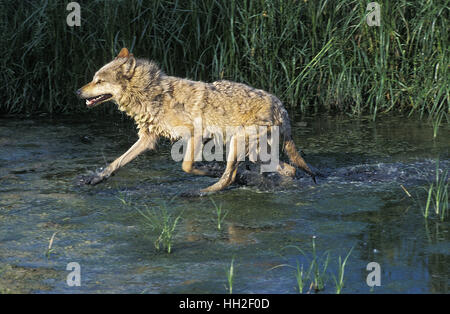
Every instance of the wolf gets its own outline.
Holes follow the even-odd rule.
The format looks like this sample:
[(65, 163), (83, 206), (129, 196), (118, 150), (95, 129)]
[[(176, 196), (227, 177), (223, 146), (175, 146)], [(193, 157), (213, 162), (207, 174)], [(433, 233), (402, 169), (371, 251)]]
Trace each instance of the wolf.
[[(84, 183), (94, 185), (105, 180), (121, 167), (125, 165), (145, 151), (155, 149), (158, 139), (164, 137), (175, 140), (184, 135), (179, 132), (180, 127), (190, 130), (181, 169), (190, 174), (201, 175), (218, 176), (218, 174), (194, 166), (194, 153), (203, 140), (193, 134), (194, 119), (201, 118), (204, 125), (213, 125), (224, 129), (229, 126), (266, 126), (269, 130), (277, 126), (283, 141), (283, 147), (291, 163), (279, 162), (276, 170), (281, 174), (294, 177), (297, 167), (309, 174), (315, 182), (315, 176), (297, 150), (291, 135), (291, 129), (288, 114), (278, 98), (265, 91), (240, 83), (223, 80), (210, 83), (185, 79), (167, 75), (153, 61), (137, 58), (124, 47), (116, 58), (99, 69), (95, 74), (92, 81), (75, 92), (80, 98), (84, 99), (87, 107), (91, 108), (107, 101), (111, 101), (117, 104), (119, 109), (135, 120), (138, 131), (138, 140), (131, 148), (100, 172), (86, 179)], [(220, 191), (231, 185), (235, 180), (239, 162), (236, 149), (237, 141), (242, 134), (227, 134), (229, 149), (225, 170), (216, 183), (199, 191), (203, 194)]]

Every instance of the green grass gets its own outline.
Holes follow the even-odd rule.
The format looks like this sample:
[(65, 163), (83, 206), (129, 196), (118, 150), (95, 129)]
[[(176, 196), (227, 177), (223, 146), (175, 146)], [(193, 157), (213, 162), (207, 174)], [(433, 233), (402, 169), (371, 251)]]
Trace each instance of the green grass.
[[(449, 113), (449, 99), (448, 68), (449, 60), (448, 29), (449, 7), (447, 1), (390, 1), (386, 0), (378, 1), (381, 6), (381, 27), (369, 27), (365, 21), (367, 1), (359, 0), (328, 1), (276, 0), (234, 1), (204, 0), (168, 1), (164, 0), (142, 1), (87, 1), (81, 3), (81, 27), (66, 26), (66, 2), (57, 0), (37, 1), (0, 1), (1, 57), (0, 87), (6, 97), (0, 104), (0, 113), (77, 113), (86, 111), (84, 104), (76, 99), (74, 91), (90, 80), (99, 67), (113, 58), (123, 46), (127, 46), (136, 56), (155, 59), (168, 74), (199, 80), (210, 81), (224, 78), (241, 82), (273, 92), (290, 108), (301, 113), (342, 112), (352, 115), (368, 114), (374, 119), (381, 114), (401, 112), (423, 116)], [(96, 113), (103, 114), (115, 112), (114, 106), (103, 105)]]
[(450, 122), (448, 116), (446, 112), (442, 110), (436, 113), (430, 115), (429, 119), (430, 119), (432, 127), (433, 127), (433, 138), (436, 138), (438, 134), (439, 127), (443, 124), (444, 118), (445, 116), (445, 121), (446, 119), (448, 124)]
[[(302, 295), (305, 284), (305, 275), (302, 264), (301, 267), (297, 260), (297, 263), (296, 274), (295, 274), (297, 282), (297, 285), (300, 295), (301, 293)], [(306, 277), (307, 279), (307, 276)]]
[[(328, 269), (330, 261), (330, 254), (327, 250), (320, 256), (317, 254), (316, 243), (315, 241), (316, 237), (312, 237), (312, 241), (311, 245), (312, 249), (309, 265), (305, 270), (304, 265), (299, 263), (298, 260), (296, 267), (288, 264), (284, 264), (278, 265), (270, 269), (282, 267), (287, 267), (295, 269), (295, 274), (298, 292), (301, 294), (308, 288), (307, 293), (324, 291), (330, 275), (333, 279), (335, 283), (336, 294), (340, 294), (344, 286), (344, 281), (345, 267), (348, 259), (353, 249), (351, 249), (343, 260), (339, 255), (337, 268), (338, 270), (337, 276)], [(284, 248), (284, 249), (293, 248), (300, 252), (304, 256), (308, 256), (300, 247), (291, 245)]]
[(131, 199), (126, 192), (119, 191), (116, 197), (125, 207), (134, 207), (144, 219), (144, 223), (151, 231), (155, 232), (158, 236), (154, 242), (154, 246), (158, 251), (162, 247), (169, 255), (172, 251), (173, 239), (178, 222), (182, 217), (182, 213), (175, 215), (173, 213), (169, 213), (168, 206), (173, 202), (176, 197), (172, 197), (169, 202), (165, 202), (150, 207), (146, 205), (138, 207), (139, 206), (134, 205)]
[(168, 212), (166, 203), (163, 203), (163, 205), (157, 205), (152, 207), (144, 206), (143, 209), (136, 207), (137, 211), (144, 217), (144, 221), (145, 225), (149, 227), (152, 231), (159, 235), (154, 242), (154, 245), (157, 250), (160, 250), (161, 246), (169, 255), (172, 251), (173, 239), (177, 225), (183, 214), (176, 215), (176, 216)]
[(423, 217), (427, 218), (430, 216), (430, 212), (434, 209), (435, 215), (443, 222), (448, 216), (448, 191), (449, 187), (448, 178), (448, 169), (442, 170), (439, 167), (439, 159), (436, 162), (435, 180), (429, 184), (428, 188), (424, 189), (427, 191), (427, 196), (425, 204), (422, 208)]
[(138, 211), (146, 220), (148, 226), (155, 230), (159, 234), (158, 238), (154, 242), (156, 250), (159, 250), (161, 245), (170, 254), (171, 252), (173, 235), (178, 222), (181, 218), (181, 214), (175, 217), (169, 214), (165, 206), (159, 208), (159, 212), (149, 210), (147, 207), (145, 211)]
[(341, 255), (340, 257), (339, 255), (338, 264), (338, 273), (337, 277), (333, 275), (333, 279), (335, 283), (336, 290), (336, 294), (340, 294), (344, 286), (344, 282), (345, 266), (350, 255), (353, 249), (353, 247), (342, 261)]
[(230, 265), (229, 269), (227, 271), (227, 279), (228, 285), (227, 289), (230, 295), (231, 294), (233, 293), (233, 289), (234, 271), (234, 258), (233, 258)]
[(216, 219), (217, 223), (217, 229), (220, 231), (222, 227), (222, 224), (225, 218), (228, 214), (228, 212), (223, 213), (222, 210), (222, 204), (217, 205), (215, 201), (211, 198), (210, 199), (214, 206), (217, 217)]

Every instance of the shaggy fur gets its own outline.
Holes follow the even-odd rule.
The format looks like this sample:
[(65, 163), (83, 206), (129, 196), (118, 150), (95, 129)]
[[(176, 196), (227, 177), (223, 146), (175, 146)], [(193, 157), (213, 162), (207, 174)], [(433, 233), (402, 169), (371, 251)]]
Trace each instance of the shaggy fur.
[[(139, 140), (123, 155), (110, 164), (105, 170), (85, 182), (89, 184), (96, 184), (109, 177), (112, 173), (144, 151), (154, 148), (159, 137), (163, 136), (174, 140), (180, 137), (179, 127), (188, 128), (193, 135), (194, 119), (201, 118), (204, 126), (218, 126), (224, 133), (227, 126), (267, 126), (267, 127), (278, 126), (284, 142), (284, 148), (291, 162), (314, 177), (302, 157), (298, 154), (291, 136), (291, 130), (287, 112), (278, 98), (264, 91), (242, 84), (223, 80), (211, 83), (195, 81), (169, 76), (162, 72), (156, 64), (150, 61), (136, 58), (124, 47), (117, 57), (98, 71), (91, 82), (77, 91), (80, 98), (86, 99), (86, 103), (90, 108), (106, 101), (114, 101), (119, 109), (134, 119), (139, 130)], [(231, 148), (227, 160), (227, 168), (217, 183), (201, 191), (212, 192), (221, 190), (233, 183), (237, 170), (236, 149), (238, 133), (230, 137)], [(193, 152), (202, 142), (193, 136), (188, 142), (182, 167), (185, 172), (202, 175), (218, 175), (193, 167)], [(277, 169), (281, 174), (293, 176), (296, 168), (281, 162)]]

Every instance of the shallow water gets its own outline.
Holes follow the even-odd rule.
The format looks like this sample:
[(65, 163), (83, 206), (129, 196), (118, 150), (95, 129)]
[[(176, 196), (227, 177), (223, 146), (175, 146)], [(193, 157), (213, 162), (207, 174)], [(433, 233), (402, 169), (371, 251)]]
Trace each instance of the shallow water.
[[(227, 215), (218, 231), (214, 206), (209, 198), (177, 198), (167, 203), (177, 193), (210, 185), (216, 179), (189, 175), (181, 171), (181, 164), (170, 160), (170, 144), (164, 141), (156, 151), (143, 154), (104, 183), (92, 187), (77, 185), (79, 176), (106, 165), (129, 148), (138, 137), (131, 122), (112, 119), (72, 118), (23, 120), (11, 118), (0, 118), (0, 292), (69, 293), (120, 292), (135, 293), (227, 293), (227, 270), (234, 259), (233, 293), (297, 293), (295, 268), (301, 264), (306, 272), (312, 261), (312, 238), (315, 237), (316, 255), (328, 262), (323, 293), (335, 293), (333, 277), (338, 271), (338, 259), (353, 250), (346, 264), (344, 293), (448, 293), (450, 267), (449, 224), (434, 217), (425, 220), (421, 210), (426, 198), (424, 189), (435, 176), (435, 159), (440, 158), (440, 169), (449, 169), (450, 129), (446, 126), (441, 128), (435, 141), (429, 122), (402, 118), (381, 118), (375, 123), (363, 119), (355, 120), (339, 117), (320, 117), (300, 120), (292, 125), (297, 146), (302, 148), (307, 162), (324, 175), (315, 186), (307, 175), (269, 185), (271, 178), (265, 178), (260, 185), (245, 186), (235, 185), (232, 189), (211, 196)], [(155, 248), (156, 232), (147, 226), (137, 208), (152, 210), (165, 202), (168, 214), (182, 217), (175, 230), (171, 255)], [(77, 261), (81, 267), (81, 287), (68, 287), (66, 264)], [(378, 262), (381, 268), (381, 286), (372, 288), (366, 284), (368, 262)], [(50, 239), (56, 231), (51, 251), (47, 253)], [(401, 185), (413, 195), (410, 199), (402, 189)], [(310, 288), (308, 279), (303, 292)]]

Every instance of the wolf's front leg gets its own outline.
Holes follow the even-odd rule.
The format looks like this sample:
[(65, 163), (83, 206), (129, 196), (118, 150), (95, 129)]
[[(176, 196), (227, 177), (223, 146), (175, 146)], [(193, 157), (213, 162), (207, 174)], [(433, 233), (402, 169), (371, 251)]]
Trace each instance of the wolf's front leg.
[(140, 154), (148, 150), (155, 148), (157, 140), (157, 136), (150, 134), (140, 134), (139, 140), (126, 152), (121, 156), (114, 161), (105, 169), (101, 172), (86, 180), (84, 184), (89, 184), (94, 185), (99, 183), (111, 176), (111, 174), (121, 167), (125, 165), (134, 159)]

